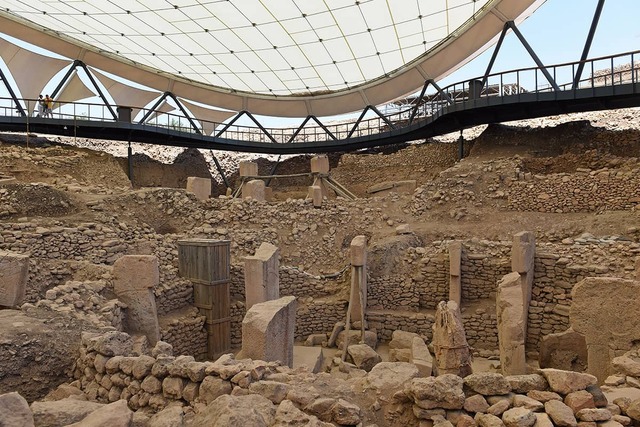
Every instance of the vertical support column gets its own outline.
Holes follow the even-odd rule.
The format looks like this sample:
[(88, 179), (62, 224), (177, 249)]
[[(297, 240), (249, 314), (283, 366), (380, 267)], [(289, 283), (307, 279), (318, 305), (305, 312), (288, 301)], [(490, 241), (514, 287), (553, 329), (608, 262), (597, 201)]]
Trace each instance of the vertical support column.
[(121, 301), (127, 304), (126, 328), (128, 333), (145, 335), (152, 347), (160, 338), (159, 324), (155, 299), (153, 289), (159, 284), (159, 270), (157, 257), (149, 255), (127, 255), (118, 259), (113, 265), (114, 285), (114, 292)]
[(453, 301), (460, 306), (462, 293), (461, 280), (461, 270), (462, 248), (462, 242), (457, 241), (451, 243), (449, 246), (449, 268), (450, 272), (449, 289), (449, 301)]
[(128, 165), (128, 173), (131, 184), (133, 187), (133, 171), (132, 154), (132, 150), (131, 143), (129, 140), (128, 145), (127, 155)]
[(464, 157), (464, 138), (462, 129), (461, 128), (459, 139), (458, 137), (459, 149), (458, 154), (459, 160), (462, 160)]
[(498, 334), (502, 375), (515, 375), (526, 374), (526, 356), (525, 351), (526, 333), (527, 313), (522, 296), (522, 276), (516, 272), (512, 272), (502, 278), (498, 285), (496, 300), (496, 306), (498, 325)]
[(255, 304), (280, 298), (279, 297), (279, 249), (274, 245), (267, 243), (262, 243), (254, 255), (245, 257), (245, 266), (244, 270), (246, 310), (250, 309)]
[(367, 269), (366, 262), (367, 258), (366, 251), (366, 235), (355, 236), (350, 245), (351, 273), (350, 312), (350, 317), (351, 321), (361, 321), (364, 326), (367, 301)]

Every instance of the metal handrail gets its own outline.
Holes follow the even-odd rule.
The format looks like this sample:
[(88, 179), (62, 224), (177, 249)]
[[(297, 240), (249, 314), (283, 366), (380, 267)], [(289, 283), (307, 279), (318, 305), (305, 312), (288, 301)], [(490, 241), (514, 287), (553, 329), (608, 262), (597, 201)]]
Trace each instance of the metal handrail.
[[(411, 126), (417, 122), (432, 121), (445, 114), (450, 107), (478, 107), (478, 101), (489, 98), (532, 94), (536, 96), (544, 93), (557, 92), (545, 78), (540, 76), (542, 70), (539, 66), (499, 72), (451, 84), (434, 93), (422, 94), (425, 100), (402, 110), (383, 115), (373, 107), (367, 107), (356, 121), (324, 125), (314, 117), (319, 126), (306, 126), (308, 118), (298, 128), (265, 128), (246, 111), (237, 115), (248, 114), (258, 126), (235, 125), (235, 119), (228, 124), (196, 119), (188, 120), (181, 114), (155, 112), (145, 108), (136, 108), (138, 117), (150, 117), (145, 122), (135, 124), (169, 133), (173, 132), (201, 134), (203, 129), (214, 129), (211, 139), (222, 139), (262, 143), (288, 143), (333, 141), (337, 144), (342, 140), (375, 136)], [(543, 67), (550, 73), (561, 92), (608, 87), (629, 83), (640, 83), (640, 62), (636, 63), (640, 50), (573, 62), (569, 62)], [(55, 101), (51, 119), (68, 120), (77, 123), (87, 120), (109, 122), (115, 122), (110, 112), (116, 106), (101, 104)], [(16, 117), (22, 115), (13, 98), (0, 98), (0, 115)], [(37, 99), (18, 99), (32, 118), (37, 115)], [(590, 76), (582, 78), (575, 89), (573, 84), (576, 68), (581, 64), (590, 72)], [(376, 111), (376, 117), (363, 119), (368, 110)], [(191, 123), (199, 124), (200, 128), (196, 130)], [(564, 79), (565, 83), (558, 83), (558, 79)], [(485, 82), (481, 87), (476, 82)], [(596, 66), (602, 62), (602, 69)], [(621, 58), (627, 61), (620, 63)]]

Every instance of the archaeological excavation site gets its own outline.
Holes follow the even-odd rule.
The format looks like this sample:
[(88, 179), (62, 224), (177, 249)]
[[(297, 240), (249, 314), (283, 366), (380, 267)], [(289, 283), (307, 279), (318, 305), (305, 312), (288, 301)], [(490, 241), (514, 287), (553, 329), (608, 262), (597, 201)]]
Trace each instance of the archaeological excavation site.
[(108, 426), (113, 427), (248, 426), (479, 427), (615, 427), (640, 425), (640, 108), (549, 117), (466, 129), (461, 154), (457, 134), (376, 149), (283, 158), (275, 169), (276, 158), (217, 153), (226, 176), (222, 180), (207, 150), (170, 148), (134, 143), (131, 161), (126, 160), (127, 142), (18, 133), (0, 133), (0, 427)]

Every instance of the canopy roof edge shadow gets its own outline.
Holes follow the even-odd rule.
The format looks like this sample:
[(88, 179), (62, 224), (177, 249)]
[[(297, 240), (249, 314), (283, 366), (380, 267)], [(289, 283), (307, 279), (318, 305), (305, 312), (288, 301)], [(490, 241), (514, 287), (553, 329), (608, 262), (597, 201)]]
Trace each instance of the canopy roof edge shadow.
[(4, 9), (0, 11), (0, 27), (3, 33), (70, 59), (81, 61), (87, 65), (162, 92), (170, 92), (178, 97), (232, 111), (249, 111), (255, 114), (279, 117), (331, 116), (361, 110), (373, 105), (380, 105), (419, 91), (426, 80), (439, 80), (474, 58), (494, 43), (501, 33), (507, 21), (520, 22), (530, 16), (545, 0), (489, 0), (460, 27), (451, 31), (448, 35), (422, 55), (381, 76), (353, 86), (349, 86), (333, 91), (321, 91), (304, 94), (272, 95), (222, 87), (190, 79), (142, 64), (99, 48), (67, 35), (62, 31), (53, 30)]

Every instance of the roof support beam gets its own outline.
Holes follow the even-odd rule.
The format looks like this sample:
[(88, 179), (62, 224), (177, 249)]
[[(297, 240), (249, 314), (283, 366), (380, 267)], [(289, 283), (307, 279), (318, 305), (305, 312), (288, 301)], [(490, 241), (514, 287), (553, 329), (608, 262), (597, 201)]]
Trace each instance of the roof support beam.
[(5, 74), (3, 72), (1, 68), (0, 71), (0, 80), (2, 80), (13, 101), (15, 102), (17, 112), (19, 112), (22, 117), (26, 117), (27, 115), (22, 105), (19, 101), (13, 89), (6, 78)]
[(576, 71), (572, 87), (575, 90), (578, 86), (584, 67), (591, 45), (596, 31), (601, 13), (604, 6), (605, 0), (599, 0), (594, 15), (589, 32), (587, 36), (581, 57), (580, 62)]

